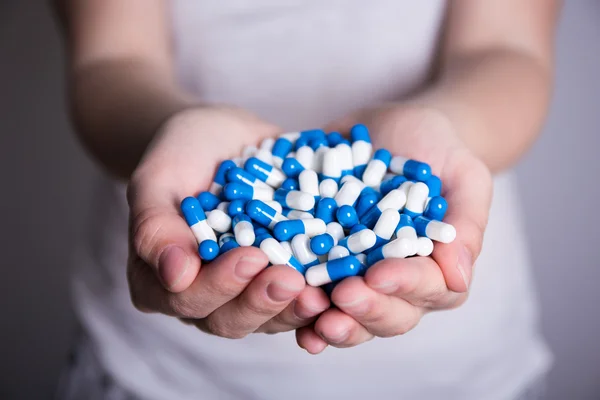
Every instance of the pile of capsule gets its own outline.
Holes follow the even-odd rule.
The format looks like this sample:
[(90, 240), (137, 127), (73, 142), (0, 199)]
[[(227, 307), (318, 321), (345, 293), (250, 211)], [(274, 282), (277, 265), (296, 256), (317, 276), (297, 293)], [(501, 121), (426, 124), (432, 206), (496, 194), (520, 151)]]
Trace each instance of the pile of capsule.
[(352, 127), (349, 141), (336, 132), (326, 134), (321, 130), (282, 134), (278, 139), (265, 139), (259, 147), (246, 147), (242, 158), (222, 161), (210, 190), (184, 199), (181, 204), (183, 215), (198, 241), (200, 258), (208, 262), (232, 249), (242, 246), (258, 246), (267, 256), (272, 265), (288, 265), (304, 275), (308, 284), (314, 286), (331, 285), (344, 278), (363, 274), (373, 264), (383, 259), (430, 255), (434, 247), (433, 241), (449, 243), (455, 239), (456, 231), (452, 225), (442, 222), (447, 209), (447, 202), (441, 195), (441, 181), (426, 163), (391, 155), (386, 149), (373, 150), (368, 130), (363, 124)]

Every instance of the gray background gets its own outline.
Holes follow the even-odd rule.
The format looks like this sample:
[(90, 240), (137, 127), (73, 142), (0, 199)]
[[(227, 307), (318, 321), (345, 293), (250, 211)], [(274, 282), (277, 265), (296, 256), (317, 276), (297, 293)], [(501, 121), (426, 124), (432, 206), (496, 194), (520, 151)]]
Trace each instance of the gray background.
[[(33, 1), (1, 0), (0, 6), (0, 197), (2, 248), (1, 258), (2, 284), (0, 303), (5, 311), (0, 336), (0, 399), (33, 399), (50, 397), (73, 335), (75, 323), (69, 304), (67, 281), (70, 243), (84, 228), (80, 222), (89, 193), (89, 183), (96, 171), (79, 148), (70, 131), (64, 108), (62, 55), (60, 42), (45, 2)], [(558, 38), (558, 59), (556, 92), (544, 134), (518, 168), (538, 286), (543, 305), (543, 329), (557, 358), (550, 378), (548, 399), (600, 399), (600, 291), (596, 289), (600, 278), (600, 246), (598, 202), (600, 131), (600, 1), (568, 1), (564, 10)]]

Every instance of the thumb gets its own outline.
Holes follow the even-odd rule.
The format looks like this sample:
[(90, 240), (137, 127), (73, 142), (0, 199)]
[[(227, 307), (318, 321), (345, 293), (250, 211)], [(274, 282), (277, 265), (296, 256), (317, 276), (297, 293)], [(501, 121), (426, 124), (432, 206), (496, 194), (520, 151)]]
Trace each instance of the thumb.
[(143, 267), (144, 263), (153, 269), (163, 286), (171, 292), (180, 292), (186, 289), (192, 284), (199, 272), (201, 263), (197, 252), (198, 246), (195, 238), (187, 224), (179, 214), (176, 198), (171, 202), (163, 198), (149, 196), (143, 185), (130, 185), (128, 189), (128, 198), (130, 206), (130, 230), (129, 234), (130, 248), (130, 259), (140, 259), (145, 263), (133, 262), (131, 267)]
[(335, 120), (326, 125), (324, 128), (326, 132), (338, 132), (342, 134), (349, 134), (352, 127), (357, 124), (362, 123), (361, 121), (362, 117), (360, 112), (353, 112), (355, 113), (348, 114), (341, 118)]

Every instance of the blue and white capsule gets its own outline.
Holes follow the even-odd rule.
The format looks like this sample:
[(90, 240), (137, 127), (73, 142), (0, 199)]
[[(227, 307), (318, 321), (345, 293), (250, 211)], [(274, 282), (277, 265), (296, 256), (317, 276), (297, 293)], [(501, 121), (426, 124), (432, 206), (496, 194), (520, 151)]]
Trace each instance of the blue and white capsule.
[(269, 238), (273, 238), (269, 231), (265, 228), (261, 226), (259, 226), (254, 228), (255, 235), (255, 239), (252, 246), (257, 247), (259, 248), (261, 244), (265, 239)]
[(343, 140), (334, 147), (338, 153), (338, 157), (341, 169), (341, 175), (342, 177), (354, 174), (354, 165), (352, 148), (350, 142), (346, 140)]
[(344, 231), (342, 227), (338, 222), (332, 222), (326, 225), (326, 232), (322, 234), (314, 236), (311, 240), (310, 247), (312, 251), (316, 254), (320, 256), (324, 255), (344, 237)]
[(374, 227), (373, 230), (376, 236), (376, 242), (373, 248), (379, 247), (389, 242), (394, 234), (396, 230), (397, 226), (400, 221), (400, 214), (397, 210), (393, 209), (387, 209), (382, 212), (380, 217)]
[(314, 151), (313, 168), (315, 172), (320, 173), (322, 172), (324, 157), (325, 153), (329, 150), (329, 147), (326, 139), (322, 139), (318, 138), (319, 139), (314, 139), (309, 142), (309, 144)]
[(337, 246), (332, 247), (328, 254), (328, 260), (330, 261), (341, 258), (346, 257), (350, 255), (350, 253), (348, 249), (342, 246)]
[(402, 175), (394, 175), (394, 176), (388, 179), (383, 181), (379, 187), (380, 194), (381, 193), (384, 197), (390, 191), (394, 189), (398, 189), (403, 183), (407, 181), (406, 177)]
[(257, 200), (268, 201), (273, 200), (274, 196), (273, 192), (264, 188), (252, 187), (252, 186), (237, 182), (232, 182), (227, 184), (226, 184), (223, 190), (226, 199), (230, 201), (237, 200)]
[(300, 190), (299, 187), (299, 183), (297, 179), (291, 178), (287, 178), (282, 184), (280, 188), (282, 188), (288, 190)]
[(395, 258), (405, 258), (415, 254), (415, 242), (409, 240), (404, 238), (398, 238), (368, 253), (366, 262), (369, 267), (378, 262), (384, 259)]
[(345, 139), (343, 137), (339, 132), (333, 132), (327, 133), (326, 138), (328, 146), (333, 148), (334, 147)]
[(331, 179), (325, 179), (320, 182), (319, 187), (319, 191), (321, 199), (322, 198), (334, 198), (338, 192), (338, 183)]
[(315, 154), (314, 150), (307, 143), (296, 150), (295, 159), (302, 165), (305, 170), (312, 170), (314, 162)]
[(227, 182), (226, 175), (229, 169), (234, 168), (237, 166), (235, 162), (231, 160), (224, 160), (219, 166), (215, 175), (213, 182), (210, 187), (209, 192), (213, 194), (218, 196)]
[(361, 265), (358, 259), (354, 256), (345, 256), (347, 257), (340, 258), (317, 265), (312, 267), (307, 270), (305, 275), (307, 283), (312, 286), (317, 287), (352, 276), (356, 276), (360, 271)]
[(201, 258), (207, 261), (213, 260), (219, 254), (219, 247), (217, 243), (217, 239), (214, 231), (208, 224), (205, 213), (197, 199), (193, 197), (186, 197), (181, 204), (181, 209), (184, 217), (188, 225), (191, 229), (199, 245), (198, 251)]
[(289, 191), (281, 188), (276, 190), (274, 194), (273, 199), (281, 204), (285, 208), (289, 208), (302, 211), (309, 211), (313, 209), (315, 205), (315, 198), (311, 194), (300, 191)]
[(360, 195), (355, 208), (359, 217), (359, 219), (363, 217), (363, 215), (376, 205), (382, 198), (381, 195), (372, 188), (368, 187), (362, 191)]
[(359, 218), (355, 209), (355, 208), (349, 205), (343, 205), (337, 209), (336, 214), (336, 219), (344, 229), (350, 229), (354, 226), (358, 224)]
[(251, 246), (254, 242), (256, 238), (254, 227), (250, 219), (246, 214), (240, 213), (235, 216), (232, 220), (232, 224), (233, 230), (236, 240), (240, 246), (246, 247)]
[(423, 214), (425, 206), (428, 196), (429, 192), (429, 188), (425, 183), (421, 182), (416, 182), (411, 186), (407, 196), (406, 204), (404, 208), (403, 213), (408, 215), (412, 218), (416, 217)]
[(437, 176), (435, 175), (431, 175), (425, 182), (429, 189), (429, 196), (432, 197), (441, 196), (442, 190), (442, 183), (441, 179)]
[(283, 182), (286, 178), (285, 174), (282, 171), (275, 167), (262, 161), (255, 157), (251, 157), (245, 162), (244, 167), (245, 170), (259, 179), (264, 182), (271, 187), (275, 188), (280, 187)]
[(285, 216), (290, 220), (312, 219), (314, 218), (314, 215), (309, 212), (292, 209), (287, 208), (283, 208), (282, 213)]
[(315, 202), (319, 202), (318, 201), (320, 197), (319, 186), (319, 182), (317, 173), (313, 170), (304, 170), (299, 176), (299, 181), (300, 191), (311, 194), (315, 198)]
[(436, 241), (443, 243), (451, 243), (456, 237), (456, 229), (451, 225), (440, 221), (432, 220), (422, 216), (420, 216), (414, 219), (414, 223), (416, 231), (419, 236), (424, 236)]
[(374, 227), (384, 210), (390, 208), (399, 211), (403, 208), (406, 203), (406, 197), (404, 193), (398, 189), (395, 189), (391, 191), (373, 207), (369, 210), (360, 218), (360, 222), (370, 228)]
[(434, 249), (434, 245), (431, 239), (430, 239), (426, 237), (419, 237), (417, 241), (417, 253), (415, 253), (419, 256), (427, 256), (431, 255)]
[(288, 218), (283, 215), (273, 208), (265, 203), (259, 200), (252, 200), (247, 203), (245, 209), (246, 213), (252, 220), (257, 222), (262, 225), (271, 229), (279, 222), (288, 220)]
[(344, 181), (334, 198), (338, 206), (341, 207), (345, 205), (350, 206), (354, 206), (360, 195), (365, 186), (364, 184), (357, 179), (346, 179), (352, 176), (348, 175), (342, 179)]
[(284, 174), (289, 178), (298, 178), (301, 172), (305, 171), (305, 167), (294, 157), (286, 157), (283, 162), (281, 168)]
[(336, 201), (333, 198), (327, 197), (321, 198), (315, 207), (315, 218), (321, 219), (327, 224), (335, 220), (336, 212), (338, 208)]
[(423, 182), (427, 181), (431, 175), (431, 168), (428, 164), (418, 161), (399, 156), (393, 157), (389, 166), (390, 171), (397, 174), (401, 174), (405, 176), (409, 179), (412, 179)]
[(439, 196), (435, 196), (428, 199), (426, 203), (424, 215), (426, 218), (434, 220), (442, 221), (445, 216), (448, 207), (448, 203), (443, 197)]
[(231, 168), (227, 173), (227, 178), (228, 182), (237, 182), (246, 184), (255, 188), (259, 188), (274, 191), (272, 187), (268, 185), (249, 172), (239, 167)]
[(323, 162), (322, 175), (321, 179), (333, 179), (336, 183), (340, 180), (342, 172), (340, 162), (339, 164), (338, 152), (337, 148), (331, 149), (330, 147), (324, 155)]
[(260, 249), (266, 254), (268, 258), (270, 263), (274, 265), (286, 265), (293, 268), (302, 274), (306, 273), (305, 267), (288, 251), (275, 239), (271, 237), (266, 237), (260, 244)]
[(310, 239), (308, 235), (304, 234), (299, 234), (294, 237), (291, 241), (291, 247), (293, 254), (296, 258), (306, 269), (319, 264), (318, 256), (311, 250), (310, 245)]
[(362, 253), (374, 247), (377, 239), (375, 234), (372, 230), (368, 229), (363, 229), (346, 237), (339, 241), (338, 245), (346, 247), (350, 252), (352, 254), (357, 254)]
[(357, 124), (351, 128), (352, 151), (354, 168), (354, 175), (360, 179), (361, 179), (372, 154), (372, 145), (370, 136), (367, 127), (361, 124)]
[(298, 234), (307, 234), (310, 238), (326, 232), (326, 226), (325, 222), (319, 219), (313, 218), (311, 219), (305, 219), (281, 221), (276, 224), (273, 229), (273, 234), (275, 238), (281, 241), (288, 241)]
[(207, 220), (208, 224), (214, 231), (222, 234), (228, 232), (231, 228), (232, 219), (227, 213), (219, 209), (215, 209), (207, 213)]
[(205, 212), (214, 210), (220, 204), (221, 200), (217, 196), (212, 193), (208, 191), (205, 191), (200, 193), (197, 198), (200, 203), (201, 206)]
[(413, 246), (412, 251), (409, 256), (415, 255), (418, 250), (418, 241), (417, 235), (413, 221), (411, 217), (406, 214), (401, 214), (399, 221), (395, 229), (395, 234), (397, 239), (406, 239)]
[(235, 237), (232, 233), (223, 233), (219, 238), (218, 244), (220, 249), (219, 254), (224, 254), (233, 249), (236, 248), (240, 247), (238, 243), (236, 242)]
[(247, 200), (238, 199), (236, 200), (232, 200), (229, 204), (227, 208), (227, 212), (229, 216), (233, 218), (234, 217), (239, 214), (245, 212), (245, 207), (247, 203)]
[(276, 139), (270, 138), (265, 138), (261, 143), (255, 155), (255, 157), (264, 162), (270, 165), (273, 165), (272, 149)]
[(375, 152), (372, 160), (370, 160), (362, 176), (362, 179), (366, 186), (373, 187), (373, 188), (378, 187), (381, 183), (385, 175), (390, 164), (392, 158), (391, 154), (388, 150), (384, 149), (380, 149)]
[(286, 157), (292, 150), (294, 146), (294, 142), (300, 137), (300, 132), (295, 132), (291, 133), (282, 134), (275, 142), (272, 148), (272, 157), (273, 165), (281, 169), (283, 162)]

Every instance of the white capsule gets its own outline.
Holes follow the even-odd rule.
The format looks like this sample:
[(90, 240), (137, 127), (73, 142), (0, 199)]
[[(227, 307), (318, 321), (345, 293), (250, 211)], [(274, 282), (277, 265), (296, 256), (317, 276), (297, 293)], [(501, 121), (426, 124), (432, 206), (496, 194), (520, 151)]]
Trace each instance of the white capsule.
[(270, 165), (273, 165), (273, 158), (272, 154), (270, 150), (258, 149), (254, 156), (255, 157), (264, 162)]
[[(403, 245), (408, 255), (406, 256), (411, 256), (416, 254), (419, 248), (417, 234), (414, 227), (408, 225), (402, 227), (396, 231), (396, 239), (403, 239), (407, 241), (408, 245)], [(405, 247), (409, 245), (409, 248)]]
[(343, 239), (345, 235), (343, 227), (337, 222), (331, 222), (327, 224), (326, 229), (326, 233), (327, 233), (333, 238), (334, 242), (334, 246), (342, 239)]
[(244, 162), (248, 159), (255, 156), (255, 155), (258, 150), (255, 146), (247, 146), (243, 149), (242, 156), (243, 162)]
[(384, 246), (384, 254), (385, 258), (405, 258), (416, 254), (416, 242), (405, 238), (398, 238)]
[(340, 245), (344, 245), (353, 254), (358, 254), (370, 249), (375, 245), (376, 241), (376, 235), (372, 230), (368, 229), (364, 229), (345, 238), (339, 242)]
[(332, 179), (325, 179), (320, 183), (319, 188), (319, 192), (321, 197), (324, 198), (334, 198), (338, 191), (338, 184)]
[(350, 254), (349, 250), (345, 247), (341, 246), (335, 246), (329, 251), (328, 256), (328, 260), (333, 260), (345, 257), (350, 255)]
[(374, 233), (379, 237), (386, 240), (389, 240), (395, 232), (395, 228), (396, 228), (400, 220), (400, 213), (395, 209), (385, 209), (382, 213), (375, 226), (373, 229)]
[(361, 254), (356, 254), (355, 256), (361, 264), (366, 265), (367, 265), (367, 255), (363, 253), (359, 253)]
[(425, 205), (429, 192), (429, 188), (425, 183), (421, 182), (417, 182), (412, 185), (408, 193), (407, 198), (406, 204), (403, 212), (413, 218), (419, 215), (423, 214)]
[(224, 201), (226, 202), (221, 202), (217, 207), (217, 209), (222, 211), (226, 213), (228, 212), (228, 207), (230, 203), (231, 202)]
[(428, 256), (432, 254), (434, 247), (433, 241), (430, 239), (426, 237), (419, 237), (417, 243), (417, 247), (418, 249), (416, 254), (420, 256)]
[(206, 240), (210, 240), (217, 241), (216, 235), (213, 229), (209, 225), (207, 219), (200, 221), (190, 227), (196, 239), (199, 244)]
[(407, 198), (411, 188), (414, 184), (414, 182), (410, 181), (405, 181), (407, 182), (403, 182), (398, 189), (404, 193)]
[(372, 154), (372, 144), (362, 140), (358, 140), (360, 141), (355, 141), (352, 145), (352, 150), (353, 162), (354, 166), (359, 166), (368, 164)]
[(319, 182), (317, 174), (314, 170), (307, 169), (301, 172), (298, 178), (300, 191), (311, 194), (313, 196), (319, 196)]
[(260, 150), (265, 150), (271, 152), (274, 144), (275, 143), (275, 139), (273, 138), (264, 138), (260, 145)]
[(237, 167), (243, 168), (245, 161), (242, 157), (235, 157), (237, 158), (233, 158), (232, 160)]
[(251, 222), (247, 221), (240, 221), (235, 225), (234, 229), (234, 233), (236, 240), (240, 246), (247, 247), (245, 246), (250, 246), (254, 243), (255, 239), (255, 235), (254, 228)]
[(217, 232), (222, 233), (228, 232), (231, 228), (231, 222), (232, 222), (231, 218), (228, 214), (223, 211), (219, 209), (215, 209), (207, 214), (207, 220), (208, 224), (213, 230)]
[(361, 189), (361, 191), (366, 187), (365, 183), (361, 180), (357, 178), (353, 175), (346, 175), (342, 178), (341, 178), (340, 182), (342, 185), (348, 182), (353, 182), (356, 184), (360, 185)]
[(348, 179), (341, 187), (334, 199), (339, 207), (346, 205), (353, 206), (356, 201), (360, 195), (362, 189), (361, 185), (354, 181)]
[(392, 208), (397, 210), (401, 210), (405, 206), (406, 202), (406, 197), (404, 193), (399, 190), (395, 189), (391, 191), (377, 203), (377, 206), (382, 212), (388, 208)]
[(314, 219), (314, 216), (310, 213), (304, 211), (296, 210), (291, 210), (286, 214), (287, 218), (291, 220), (308, 219)]
[(314, 155), (314, 150), (309, 146), (301, 146), (296, 152), (295, 159), (306, 169), (313, 169)]
[(323, 162), (323, 172), (322, 172), (324, 179), (331, 178), (335, 180), (340, 180), (342, 170), (339, 162), (338, 153), (336, 149), (332, 149), (330, 148), (325, 154)]
[(443, 243), (451, 243), (456, 237), (456, 229), (451, 225), (440, 221), (432, 220), (426, 225), (425, 232), (427, 238)]
[(326, 225), (324, 221), (316, 218), (310, 219), (302, 219), (304, 227), (305, 232), (304, 233), (311, 238), (315, 236), (326, 232)]
[(276, 212), (281, 214), (283, 209), (280, 203), (276, 201), (272, 200), (273, 201), (264, 201), (264, 203), (274, 209)]
[(274, 265), (287, 265), (303, 273), (305, 269), (295, 258), (292, 253), (287, 251), (276, 239), (272, 238), (267, 238), (261, 242), (260, 249), (266, 254), (268, 258), (270, 263)]
[(379, 159), (375, 159), (370, 160), (363, 174), (362, 179), (365, 184), (370, 187), (376, 188), (380, 185), (387, 170), (387, 165)]
[(314, 152), (313, 167), (314, 170), (319, 173), (322, 172), (324, 156), (325, 154), (329, 149), (327, 146), (321, 146)]
[(339, 143), (335, 148), (339, 154), (339, 161), (342, 171), (352, 171), (354, 167), (352, 148), (346, 143)]
[(285, 250), (291, 254), (293, 251), (290, 242), (286, 241), (281, 241), (280, 244)]
[(310, 237), (305, 234), (299, 234), (294, 237), (291, 241), (292, 252), (298, 261), (303, 265), (307, 267), (319, 264), (318, 258), (316, 254), (310, 249)]
[(305, 193), (300, 191), (289, 191), (288, 196), (287, 194), (286, 200), (288, 207), (298, 210), (304, 211), (308, 211), (314, 208), (315, 202), (315, 198), (311, 195), (309, 193)]

